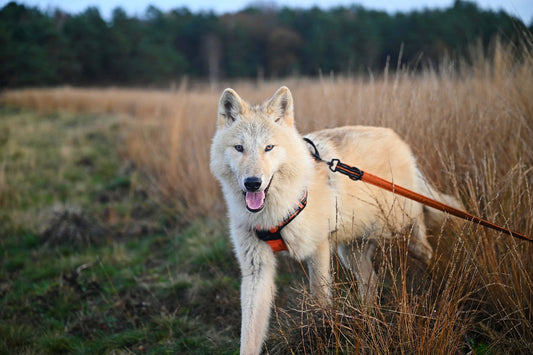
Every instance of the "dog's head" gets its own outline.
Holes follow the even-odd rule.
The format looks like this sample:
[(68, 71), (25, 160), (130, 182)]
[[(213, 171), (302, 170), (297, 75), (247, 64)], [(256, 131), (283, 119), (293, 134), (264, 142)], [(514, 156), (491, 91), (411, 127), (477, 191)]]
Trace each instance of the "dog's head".
[(294, 115), (293, 100), (290, 90), (286, 87), (281, 87), (271, 98), (259, 105), (251, 105), (246, 102), (232, 89), (226, 89), (222, 94), (219, 102), (217, 124), (217, 132), (214, 137), (211, 152), (211, 169), (214, 175), (229, 186), (235, 192), (242, 193), (246, 208), (251, 212), (259, 212), (264, 208), (270, 188), (280, 180), (287, 171), (281, 167), (287, 162), (291, 149), (292, 142), (299, 137), (294, 126)]

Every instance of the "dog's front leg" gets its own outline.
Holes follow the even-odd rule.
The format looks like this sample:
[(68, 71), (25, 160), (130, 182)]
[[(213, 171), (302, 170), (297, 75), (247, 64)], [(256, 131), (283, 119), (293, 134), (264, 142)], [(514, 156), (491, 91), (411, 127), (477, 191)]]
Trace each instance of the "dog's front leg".
[(276, 260), (272, 251), (266, 246), (259, 245), (255, 248), (251, 247), (249, 251), (240, 258), (242, 272), (241, 297), (242, 318), (241, 329), (241, 354), (259, 354), (268, 328), (268, 325), (275, 288), (274, 281), (276, 266)]
[(316, 251), (312, 257), (311, 257), (308, 262), (311, 292), (319, 304), (323, 306), (327, 306), (331, 305), (331, 286), (330, 263), (330, 255), (331, 255), (329, 239), (325, 238), (322, 243), (318, 246)]

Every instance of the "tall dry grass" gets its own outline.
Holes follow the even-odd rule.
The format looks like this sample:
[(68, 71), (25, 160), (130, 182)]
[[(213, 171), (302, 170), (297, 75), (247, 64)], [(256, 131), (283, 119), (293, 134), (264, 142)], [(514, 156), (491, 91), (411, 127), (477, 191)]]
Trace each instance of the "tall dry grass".
[[(411, 144), (425, 175), (443, 191), (459, 193), (469, 212), (529, 235), (533, 233), (533, 55), (528, 50), (508, 47), (497, 41), (487, 55), (478, 49), (463, 63), (444, 62), (438, 67), (417, 74), (402, 68), (393, 74), (385, 70), (380, 76), (357, 79), (323, 76), (319, 80), (291, 79), (280, 82), (236, 82), (231, 85), (245, 98), (256, 103), (268, 97), (282, 84), (289, 86), (294, 96), (297, 126), (301, 132), (349, 124), (359, 124), (392, 127)], [(527, 353), (533, 350), (533, 245), (471, 224), (457, 225), (447, 224), (431, 241), (436, 249), (435, 260), (429, 268), (421, 271), (408, 259), (403, 239), (383, 246), (381, 256), (376, 263), (382, 282), (381, 301), (369, 308), (361, 307), (349, 276), (336, 277), (337, 310), (330, 311), (317, 310), (309, 296), (302, 290), (300, 297), (306, 306), (276, 313), (279, 330), (269, 345), (272, 352), (303, 352), (320, 353), (334, 350), (369, 353), (431, 353), (502, 352)], [(123, 128), (122, 154), (146, 174), (162, 197), (174, 203), (177, 212), (185, 218), (206, 215), (223, 216), (224, 209), (219, 187), (208, 169), (210, 139), (214, 133), (217, 103), (222, 87), (214, 89), (165, 91), (61, 89), (11, 91), (3, 94), (2, 101), (46, 111), (66, 109), (78, 112), (123, 113), (133, 116)]]

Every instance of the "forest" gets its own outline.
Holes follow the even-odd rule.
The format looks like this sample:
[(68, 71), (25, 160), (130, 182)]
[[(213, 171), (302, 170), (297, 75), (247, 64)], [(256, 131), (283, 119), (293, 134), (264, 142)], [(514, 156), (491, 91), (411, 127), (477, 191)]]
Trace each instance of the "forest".
[(107, 85), (167, 87), (185, 78), (215, 82), (219, 80), (241, 78), (260, 78), (273, 79), (290, 76), (316, 76), (321, 73), (343, 75), (379, 72), (390, 66), (392, 70), (401, 66), (415, 71), (442, 63), (442, 58), (453, 60), (466, 58), (473, 43), (487, 51), (493, 38), (500, 37), (507, 43), (521, 43), (533, 27), (502, 11), (496, 12), (482, 9), (472, 2), (457, 0), (444, 10), (431, 9), (394, 14), (366, 9), (360, 6), (340, 7), (324, 10), (317, 7), (306, 9), (293, 9), (285, 7), (250, 6), (238, 12), (220, 15), (210, 12), (194, 13), (183, 7), (164, 12), (150, 5), (141, 17), (131, 17), (120, 6), (114, 10), (110, 19), (106, 20), (96, 7), (90, 7), (78, 14), (69, 14), (59, 9), (46, 11), (11, 2), (0, 9), (0, 86), (6, 88), (67, 85), (84, 86), (98, 86)]

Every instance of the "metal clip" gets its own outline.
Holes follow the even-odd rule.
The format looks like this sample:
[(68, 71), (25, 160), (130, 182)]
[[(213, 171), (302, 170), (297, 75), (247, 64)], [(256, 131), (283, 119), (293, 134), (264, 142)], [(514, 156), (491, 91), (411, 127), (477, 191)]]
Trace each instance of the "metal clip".
[(328, 164), (330, 169), (332, 172), (336, 172), (337, 170), (337, 166), (340, 161), (339, 159), (332, 159)]

